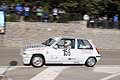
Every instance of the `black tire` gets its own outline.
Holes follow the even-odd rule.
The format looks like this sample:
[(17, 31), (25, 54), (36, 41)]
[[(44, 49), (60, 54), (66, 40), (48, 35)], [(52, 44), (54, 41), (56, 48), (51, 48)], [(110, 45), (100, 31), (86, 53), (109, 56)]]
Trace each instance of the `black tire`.
[(42, 67), (44, 65), (45, 61), (43, 57), (44, 56), (38, 55), (34, 55), (31, 60), (31, 65), (36, 68)]
[(94, 57), (89, 57), (91, 58), (88, 58), (85, 64), (86, 66), (90, 67), (94, 67), (97, 61), (96, 60)]

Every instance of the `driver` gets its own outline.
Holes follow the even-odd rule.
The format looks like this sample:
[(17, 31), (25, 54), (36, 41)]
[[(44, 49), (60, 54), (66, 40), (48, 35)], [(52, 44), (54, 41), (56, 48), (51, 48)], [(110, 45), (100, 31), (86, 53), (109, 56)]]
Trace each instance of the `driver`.
[(71, 41), (70, 40), (66, 40), (64, 46), (65, 48), (69, 48), (70, 50), (71, 46)]
[(66, 40), (64, 46), (64, 56), (70, 56), (71, 52), (70, 54), (71, 45), (71, 41), (70, 40)]

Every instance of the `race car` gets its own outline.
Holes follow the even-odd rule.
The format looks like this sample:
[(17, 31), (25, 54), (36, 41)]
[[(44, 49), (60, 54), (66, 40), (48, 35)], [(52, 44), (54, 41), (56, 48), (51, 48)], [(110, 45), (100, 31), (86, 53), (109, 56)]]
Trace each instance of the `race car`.
[(22, 48), (21, 55), (23, 59), (23, 64), (28, 64), (32, 65), (32, 66), (37, 68), (41, 67), (46, 64), (84, 64), (89, 67), (93, 67), (96, 63), (97, 62), (100, 60), (101, 56), (98, 51), (94, 44), (93, 44), (91, 40), (83, 39), (79, 38), (67, 37), (52, 37), (54, 38), (50, 38), (44, 42), (40, 44), (35, 44), (27, 45), (27, 47), (23, 49)]

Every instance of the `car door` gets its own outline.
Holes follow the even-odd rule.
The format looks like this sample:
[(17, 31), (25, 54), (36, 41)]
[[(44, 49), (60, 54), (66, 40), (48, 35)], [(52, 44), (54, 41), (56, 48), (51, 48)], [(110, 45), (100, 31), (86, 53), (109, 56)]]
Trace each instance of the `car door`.
[(62, 49), (58, 49), (57, 47), (53, 46), (54, 47), (49, 47), (51, 48), (47, 49), (47, 60), (46, 58), (47, 62), (48, 63), (61, 63), (61, 57), (63, 56), (62, 51), (63, 53)]
[(75, 39), (65, 38), (61, 39), (56, 45), (58, 46), (58, 49), (57, 50), (59, 54), (61, 54), (60, 58), (59, 56), (61, 62), (67, 64), (71, 64), (75, 62), (76, 60), (76, 56), (74, 55), (75, 49)]
[(64, 50), (64, 40), (59, 39), (61, 40), (57, 41), (57, 43), (51, 47), (47, 49), (47, 62), (50, 63), (62, 63), (63, 58), (62, 60), (63, 56)]
[[(56, 45), (52, 47), (54, 48), (50, 48), (48, 53), (50, 53), (48, 55), (50, 56), (49, 59), (50, 57), (49, 62), (57, 63), (70, 64), (74, 63), (76, 61), (76, 57), (74, 53), (75, 53), (75, 39), (72, 39), (65, 38), (61, 39), (57, 44), (56, 42)], [(65, 47), (65, 44), (68, 40), (70, 43), (71, 44), (67, 47), (69, 48)]]

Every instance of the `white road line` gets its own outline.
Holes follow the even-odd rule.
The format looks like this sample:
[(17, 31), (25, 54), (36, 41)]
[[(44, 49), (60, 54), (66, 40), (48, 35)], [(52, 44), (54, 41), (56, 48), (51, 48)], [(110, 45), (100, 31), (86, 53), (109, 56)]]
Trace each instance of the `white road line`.
[(108, 80), (115, 77), (120, 75), (120, 73), (116, 73), (118, 74), (114, 74), (101, 79), (99, 80)]
[(10, 68), (7, 70), (8, 67), (4, 68), (6, 67), (2, 68), (0, 68), (0, 75), (2, 75), (6, 70), (9, 71), (17, 68)]
[(41, 72), (31, 79), (29, 80), (55, 80), (55, 78), (65, 69), (70, 67), (57, 66), (53, 66), (55, 67), (49, 67), (43, 71)]
[[(33, 66), (13, 66), (9, 68), (8, 71), (19, 68), (28, 68)], [(1, 75), (6, 71), (9, 66), (0, 66), (0, 75)]]
[(14, 80), (11, 78), (9, 78), (6, 76), (6, 72), (16, 69), (17, 68), (10, 67), (12, 68), (8, 68), (8, 66), (4, 67), (1, 68), (1, 65), (0, 67), (0, 75), (2, 79), (0, 79), (1, 80), (5, 80), (3, 79), (8, 80)]
[(93, 71), (95, 72), (99, 72), (112, 74), (119, 73), (120, 71), (120, 65), (98, 65), (94, 67)]
[[(33, 68), (31, 67), (35, 68), (32, 66), (12, 66), (12, 68)], [(8, 66), (0, 66), (0, 68), (8, 68)], [(43, 66), (45, 68), (48, 66)]]
[[(33, 66), (12, 66), (12, 68), (28, 68)], [(0, 66), (0, 68), (7, 68), (9, 66)]]
[(120, 65), (95, 65), (95, 67), (120, 67)]
[(93, 70), (95, 72), (99, 72), (113, 74), (111, 75), (106, 77), (99, 80), (108, 80), (115, 77), (120, 75), (120, 65), (96, 65)]

